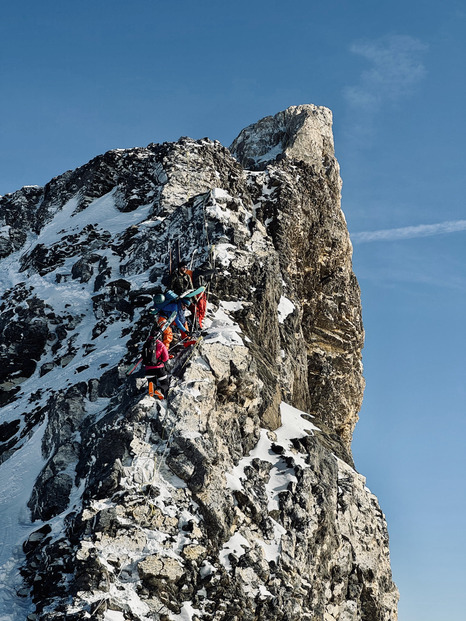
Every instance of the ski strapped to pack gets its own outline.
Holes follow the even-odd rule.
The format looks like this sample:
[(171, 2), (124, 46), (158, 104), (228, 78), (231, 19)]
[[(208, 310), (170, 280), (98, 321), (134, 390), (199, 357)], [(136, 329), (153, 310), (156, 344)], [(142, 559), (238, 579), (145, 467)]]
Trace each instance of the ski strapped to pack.
[[(181, 294), (177, 295), (172, 292), (175, 297), (170, 297), (163, 302), (164, 303), (159, 304), (157, 308), (153, 308), (148, 312), (153, 315), (156, 315), (163, 311), (164, 307), (177, 302), (185, 300), (189, 300), (194, 297), (201, 294), (205, 291), (206, 287), (202, 286), (194, 289), (187, 290)], [(169, 291), (167, 294), (171, 293)]]

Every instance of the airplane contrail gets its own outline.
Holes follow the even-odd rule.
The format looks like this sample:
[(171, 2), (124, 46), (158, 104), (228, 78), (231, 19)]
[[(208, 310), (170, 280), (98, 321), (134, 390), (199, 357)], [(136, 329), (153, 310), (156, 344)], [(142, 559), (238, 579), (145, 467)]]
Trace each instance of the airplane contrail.
[(434, 224), (425, 224), (398, 228), (358, 232), (350, 234), (353, 244), (383, 241), (392, 241), (431, 236), (458, 232), (466, 230), (466, 220), (458, 220), (454, 221), (450, 221)]

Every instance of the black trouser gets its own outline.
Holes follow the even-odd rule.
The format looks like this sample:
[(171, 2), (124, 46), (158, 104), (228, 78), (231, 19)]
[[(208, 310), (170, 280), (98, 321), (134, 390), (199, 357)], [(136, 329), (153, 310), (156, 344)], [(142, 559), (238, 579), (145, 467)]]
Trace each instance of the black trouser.
[(153, 368), (149, 368), (145, 367), (145, 375), (150, 382), (153, 379), (155, 379), (159, 388), (164, 396), (168, 390), (169, 384), (169, 377), (165, 368), (163, 367)]

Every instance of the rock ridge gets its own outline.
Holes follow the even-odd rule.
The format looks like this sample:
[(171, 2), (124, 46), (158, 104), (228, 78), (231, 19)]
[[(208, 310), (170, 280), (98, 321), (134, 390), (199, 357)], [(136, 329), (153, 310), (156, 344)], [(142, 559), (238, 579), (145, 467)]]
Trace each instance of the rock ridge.
[[(340, 203), (341, 180), (334, 152), (329, 109), (309, 105), (295, 106), (244, 129), (229, 150), (216, 141), (181, 138), (178, 142), (109, 152), (41, 187), (28, 187), (0, 199), (0, 238), (1, 284), (0, 351), (3, 416), (0, 425), (1, 494), (30, 512), (30, 520), (14, 522), (7, 501), (0, 501), (0, 518), (7, 524), (6, 545), (0, 554), (0, 574), (7, 588), (12, 617), (38, 621), (96, 619), (107, 621), (256, 620), (395, 621), (398, 594), (391, 577), (386, 519), (351, 459), (351, 439), (363, 395), (361, 353), (363, 337), (359, 288), (351, 266), (351, 245)], [(170, 264), (169, 249), (192, 261), (194, 269), (214, 268), (205, 330), (196, 347), (171, 361), (172, 380), (166, 401), (159, 403), (148, 397), (145, 378), (137, 373), (126, 376), (153, 321), (147, 311), (152, 292), (163, 285)], [(28, 474), (18, 486), (13, 473), (26, 464)]]

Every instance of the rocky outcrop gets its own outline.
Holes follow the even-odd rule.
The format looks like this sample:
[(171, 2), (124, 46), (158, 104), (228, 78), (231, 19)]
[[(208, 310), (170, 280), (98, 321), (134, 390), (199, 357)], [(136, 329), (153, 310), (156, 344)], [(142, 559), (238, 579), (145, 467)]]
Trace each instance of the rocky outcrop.
[[(24, 557), (18, 561), (25, 584), (15, 590), (23, 600), (14, 604), (28, 619), (151, 619), (385, 621), (396, 619), (397, 591), (391, 580), (386, 522), (363, 477), (354, 470), (350, 444), (363, 393), (361, 354), (363, 335), (358, 285), (351, 268), (351, 246), (340, 204), (341, 179), (333, 150), (330, 111), (312, 106), (297, 106), (245, 129), (228, 150), (217, 142), (189, 140), (110, 152), (40, 188), (26, 189), (0, 199), (5, 242), (1, 247), (5, 271), (11, 278), (3, 293), (0, 330), (5, 416), (0, 431), (0, 455), (5, 464), (29, 455), (38, 475), (23, 492), (33, 519), (26, 539), (21, 529), (9, 536), (11, 547), (23, 538)], [(193, 260), (194, 270), (215, 270), (209, 288), (209, 309), (204, 332), (196, 347), (177, 354), (170, 363), (172, 378), (167, 399), (159, 404), (146, 395), (146, 382), (140, 374), (125, 375), (153, 321), (145, 306), (162, 285), (177, 254)], [(12, 563), (0, 557), (3, 574)], [(31, 455), (39, 437), (41, 450)]]
[(337, 432), (349, 448), (362, 400), (364, 385), (361, 362), (364, 334), (362, 325), (359, 288), (351, 266), (352, 248), (340, 202), (341, 183), (338, 164), (335, 158), (331, 125), (331, 112), (325, 108), (309, 105), (292, 107), (272, 117), (268, 117), (242, 131), (231, 147), (232, 152), (244, 164), (257, 170), (267, 165), (266, 173), (252, 175), (252, 179), (269, 190), (259, 195), (256, 213), (266, 225), (279, 257), (281, 271), (299, 303), (302, 334), (307, 346), (307, 391), (299, 405)]
[(231, 151), (246, 169), (255, 170), (265, 169), (271, 162), (281, 161), (285, 158), (306, 163), (319, 169), (334, 160), (334, 150), (332, 128), (332, 113), (328, 108), (309, 105), (293, 106), (273, 116), (266, 117), (242, 130), (230, 147)]

